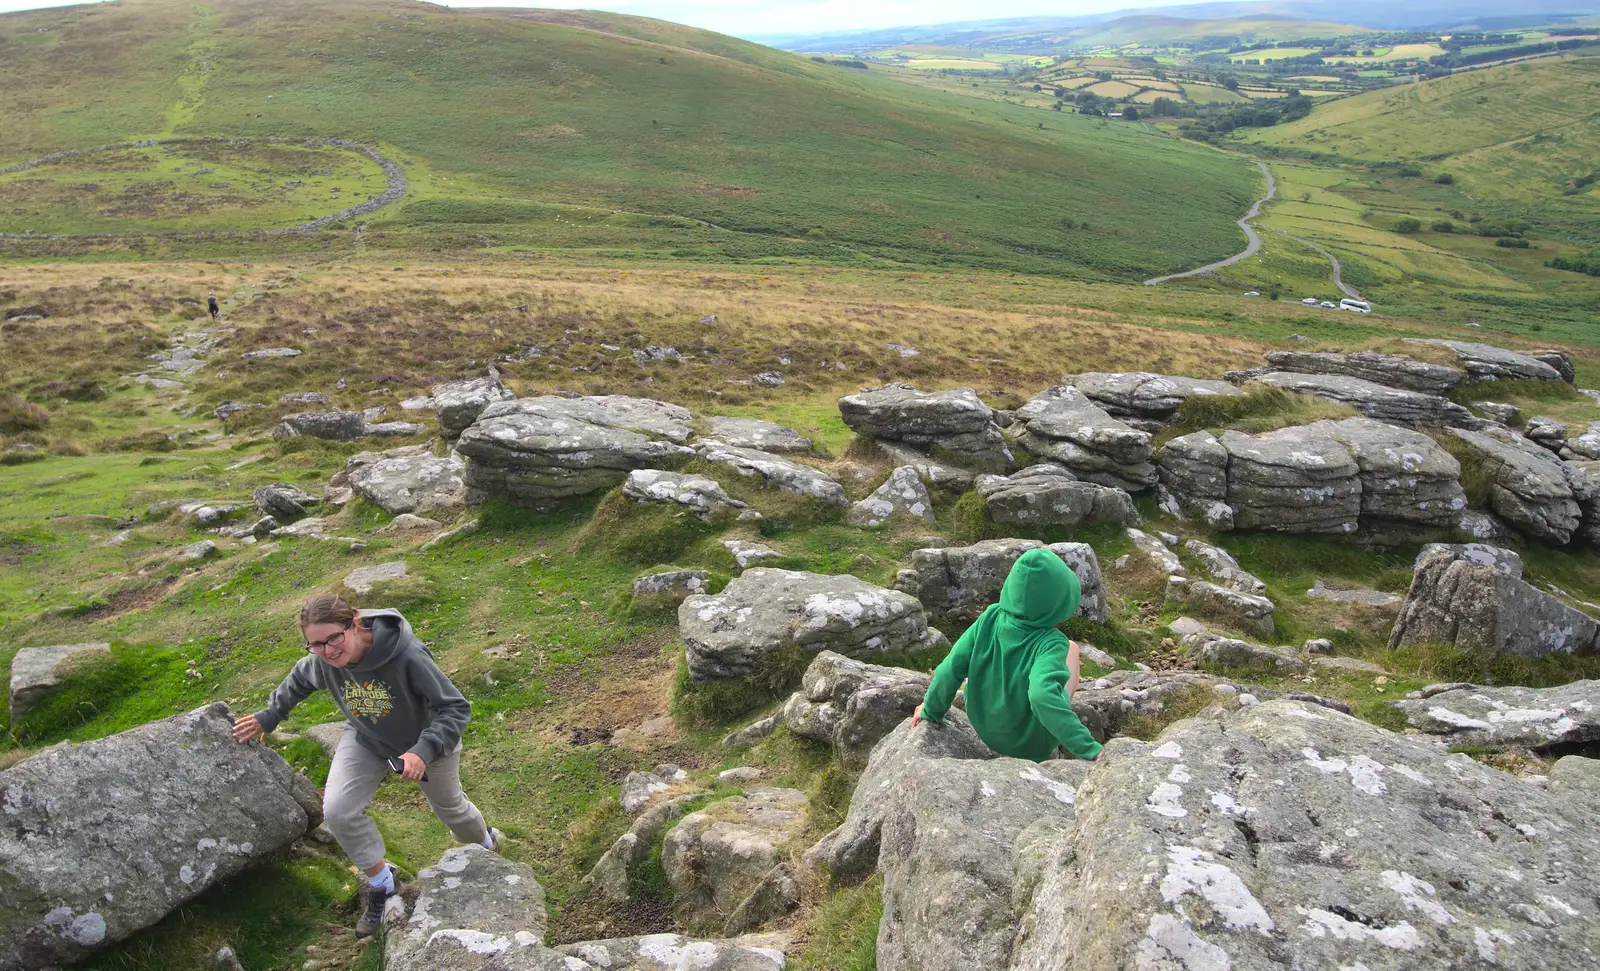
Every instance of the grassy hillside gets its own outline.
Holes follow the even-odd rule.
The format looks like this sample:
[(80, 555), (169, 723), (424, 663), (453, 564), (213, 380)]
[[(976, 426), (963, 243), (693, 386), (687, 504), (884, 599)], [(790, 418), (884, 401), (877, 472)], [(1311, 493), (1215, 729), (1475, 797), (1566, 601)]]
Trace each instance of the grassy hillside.
[[(1250, 169), (1237, 162), (1152, 132), (1011, 108), (977, 110), (968, 99), (918, 89), (687, 27), (600, 14), (519, 15), (457, 11), (395, 0), (288, 0), (272, 3), (129, 0), (120, 4), (0, 16), (0, 128), (7, 132), (4, 164), (64, 149), (153, 135), (332, 136), (376, 145), (404, 166), (413, 184), (404, 202), (373, 222), (367, 245), (521, 247), (698, 259), (786, 259), (835, 263), (985, 266), (1104, 278), (1131, 278), (1211, 259), (1239, 246), (1235, 220), (1255, 191)], [(64, 208), (54, 224), (31, 212), (26, 226), (0, 214), (0, 230), (71, 231), (78, 223)], [(159, 228), (216, 228), (198, 220), (167, 219)], [(260, 228), (242, 215), (232, 229)], [(157, 228), (131, 217), (127, 229)]]

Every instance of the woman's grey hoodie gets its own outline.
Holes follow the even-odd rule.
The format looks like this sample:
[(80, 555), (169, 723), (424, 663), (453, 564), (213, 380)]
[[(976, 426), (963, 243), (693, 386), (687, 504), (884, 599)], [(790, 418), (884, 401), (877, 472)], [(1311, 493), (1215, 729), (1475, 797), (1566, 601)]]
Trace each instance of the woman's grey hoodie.
[(437, 665), (402, 615), (395, 610), (366, 610), (359, 613), (361, 623), (370, 623), (373, 641), (371, 652), (357, 664), (338, 669), (311, 652), (299, 660), (256, 717), (265, 732), (273, 731), (295, 706), (317, 690), (327, 690), (355, 730), (359, 742), (382, 758), (393, 759), (408, 751), (416, 754), (427, 764), (456, 749), (470, 719), (471, 705)]

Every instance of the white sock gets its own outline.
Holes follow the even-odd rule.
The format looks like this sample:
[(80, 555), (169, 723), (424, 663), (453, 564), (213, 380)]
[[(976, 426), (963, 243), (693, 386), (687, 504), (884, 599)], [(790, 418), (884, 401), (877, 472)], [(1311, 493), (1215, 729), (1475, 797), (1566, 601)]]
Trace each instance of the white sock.
[(381, 874), (376, 877), (368, 875), (366, 879), (368, 885), (376, 889), (380, 889), (388, 893), (395, 893), (395, 886), (392, 868), (386, 864)]

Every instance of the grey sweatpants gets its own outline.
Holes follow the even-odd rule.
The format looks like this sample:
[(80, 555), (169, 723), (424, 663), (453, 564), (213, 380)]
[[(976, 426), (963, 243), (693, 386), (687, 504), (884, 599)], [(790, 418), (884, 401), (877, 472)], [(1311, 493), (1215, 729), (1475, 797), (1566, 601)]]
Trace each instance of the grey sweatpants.
[[(384, 760), (360, 743), (354, 730), (346, 728), (337, 747), (324, 792), (323, 811), (326, 825), (350, 860), (364, 872), (376, 866), (385, 858), (385, 846), (376, 824), (366, 811), (383, 779), (392, 773)], [(488, 834), (482, 814), (463, 792), (459, 777), (460, 747), (426, 766), (428, 781), (416, 783), (427, 798), (435, 814), (460, 843), (483, 843)]]

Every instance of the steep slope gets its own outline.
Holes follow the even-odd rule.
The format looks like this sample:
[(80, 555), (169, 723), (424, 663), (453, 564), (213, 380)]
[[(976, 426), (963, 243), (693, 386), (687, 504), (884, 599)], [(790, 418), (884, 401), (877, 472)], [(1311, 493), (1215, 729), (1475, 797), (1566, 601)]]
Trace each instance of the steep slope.
[[(1255, 191), (1251, 171), (1237, 161), (1137, 128), (1018, 108), (982, 109), (957, 96), (917, 89), (691, 28), (606, 14), (561, 14), (550, 18), (458, 11), (399, 0), (220, 0), (200, 7), (180, 0), (128, 0), (115, 5), (47, 10), (0, 17), (0, 130), (7, 131), (1, 165), (68, 148), (160, 135), (339, 137), (379, 146), (406, 167), (412, 191), (383, 217), (390, 244), (455, 227), (494, 226), (496, 244), (651, 252), (655, 256), (952, 264), (1124, 278), (1200, 263), (1238, 248), (1235, 220)], [(585, 208), (558, 220), (547, 204)], [(618, 225), (614, 211), (649, 216)], [(0, 232), (5, 225), (6, 196), (0, 192)]]

